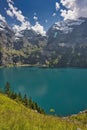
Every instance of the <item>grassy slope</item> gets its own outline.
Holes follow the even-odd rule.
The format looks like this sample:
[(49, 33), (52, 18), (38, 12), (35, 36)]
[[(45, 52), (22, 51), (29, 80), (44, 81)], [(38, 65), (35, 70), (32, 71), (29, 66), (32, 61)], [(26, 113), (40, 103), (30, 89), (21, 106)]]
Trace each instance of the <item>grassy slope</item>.
[(85, 114), (81, 114), (77, 116), (74, 116), (65, 118), (61, 118), (50, 116), (42, 115), (38, 113), (35, 112), (35, 111), (28, 109), (21, 104), (20, 103), (16, 103), (16, 102), (10, 99), (5, 95), (0, 94), (0, 130), (87, 130), (86, 124), (87, 122), (87, 116), (85, 112)]

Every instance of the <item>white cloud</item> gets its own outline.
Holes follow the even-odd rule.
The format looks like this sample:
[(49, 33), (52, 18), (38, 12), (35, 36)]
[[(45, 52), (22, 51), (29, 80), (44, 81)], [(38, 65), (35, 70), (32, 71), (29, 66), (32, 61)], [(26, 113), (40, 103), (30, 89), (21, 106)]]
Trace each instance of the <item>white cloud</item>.
[(17, 30), (27, 29), (25, 28), (30, 28), (30, 22), (26, 20), (25, 16), (23, 15), (21, 10), (20, 10), (16, 7), (14, 7), (14, 2), (13, 4), (12, 0), (7, 0), (7, 1), (9, 8), (6, 12), (8, 16), (9, 15), (11, 17), (15, 17), (21, 24), (21, 26), (17, 25), (12, 28), (15, 28), (16, 26), (16, 30), (19, 29)]
[(7, 0), (8, 3), (10, 3), (14, 4), (15, 3), (11, 0)]
[(6, 23), (5, 17), (3, 17), (0, 13), (0, 20)]
[(30, 29), (31, 28), (29, 22), (25, 21), (27, 22), (25, 22), (20, 25), (15, 25), (13, 26), (13, 30), (17, 33), (18, 33), (23, 30), (28, 29)]
[(56, 16), (56, 13), (53, 13), (52, 15), (53, 17)]
[(10, 11), (12, 10), (6, 10), (7, 15), (10, 15), (8, 16), (13, 17), (15, 15)]
[(8, 11), (9, 9), (11, 13), (12, 11), (13, 16), (15, 16), (17, 20), (21, 22), (21, 23), (25, 21), (25, 17), (23, 16), (21, 11), (17, 9), (19, 8), (15, 7), (10, 3), (8, 3), (9, 8)]
[[(21, 24), (22, 25), (15, 25), (12, 27), (14, 31), (15, 32), (16, 32), (15, 36), (19, 37), (23, 36), (20, 34), (20, 31), (27, 29), (31, 29), (30, 25), (31, 24), (27, 23), (27, 20), (26, 22)], [(29, 25), (28, 26), (28, 24), (29, 24)]]
[(32, 18), (37, 21), (39, 19), (37, 18), (39, 17), (35, 16)]
[(56, 11), (58, 11), (60, 9), (60, 5), (57, 1), (55, 4)]
[(13, 28), (14, 31), (17, 32), (18, 32), (18, 29), (20, 31), (21, 30), (19, 25), (14, 25)]
[(61, 8), (61, 16), (64, 17), (64, 20), (71, 19), (73, 20), (78, 18), (78, 16), (77, 9), (72, 10), (74, 11), (70, 10), (67, 10), (69, 11), (63, 10)]
[(43, 26), (38, 23), (40, 22), (36, 22), (36, 23), (33, 27), (32, 25), (32, 29), (38, 33), (39, 34), (43, 35), (43, 37), (46, 33)]
[(61, 3), (66, 9), (63, 10), (62, 8), (61, 10), (60, 13), (61, 11), (61, 16), (65, 19), (63, 20), (70, 19), (78, 19), (80, 17), (87, 17), (87, 0), (62, 0), (60, 1)]
[(75, 1), (77, 0), (61, 0), (62, 5), (68, 8), (73, 8), (75, 5)]
[[(22, 25), (13, 25), (13, 28), (16, 33), (16, 36), (20, 36), (20, 31), (24, 30), (25, 29), (31, 29), (31, 28), (39, 34), (44, 35), (45, 35), (46, 31), (45, 33), (44, 27), (39, 24), (39, 22), (35, 22), (37, 23), (33, 26), (31, 26), (29, 21), (27, 21), (25, 16), (23, 15), (21, 10), (20, 10), (16, 7), (14, 7), (14, 2), (13, 4), (12, 0), (7, 0), (7, 1), (9, 8), (6, 12), (8, 16), (9, 15), (11, 17), (15, 17), (17, 21), (18, 20), (21, 24)], [(37, 18), (36, 13), (34, 13), (34, 15), (33, 19), (37, 21), (38, 20), (38, 16)]]

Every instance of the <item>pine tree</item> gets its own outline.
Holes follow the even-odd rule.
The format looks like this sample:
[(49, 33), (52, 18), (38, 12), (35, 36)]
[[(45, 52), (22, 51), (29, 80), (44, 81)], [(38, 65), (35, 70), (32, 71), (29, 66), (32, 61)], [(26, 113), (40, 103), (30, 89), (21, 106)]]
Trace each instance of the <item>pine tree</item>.
[(31, 109), (32, 105), (32, 97), (30, 95), (29, 102), (29, 106)]
[(26, 94), (25, 93), (23, 100), (24, 105), (25, 105), (27, 108), (29, 104), (28, 99)]
[(10, 98), (15, 99), (17, 98), (17, 93), (15, 93), (12, 91), (10, 95)]
[(10, 98), (11, 93), (10, 84), (8, 81), (5, 86), (5, 94), (7, 94)]
[(22, 101), (23, 100), (22, 97), (21, 93), (19, 91), (18, 96), (19, 101)]

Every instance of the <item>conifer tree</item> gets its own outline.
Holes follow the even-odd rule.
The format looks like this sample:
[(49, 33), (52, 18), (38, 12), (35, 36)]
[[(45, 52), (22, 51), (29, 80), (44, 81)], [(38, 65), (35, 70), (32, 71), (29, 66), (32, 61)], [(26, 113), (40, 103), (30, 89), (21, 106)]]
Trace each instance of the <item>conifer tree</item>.
[(8, 81), (5, 86), (5, 94), (7, 94), (10, 98), (11, 93), (10, 84)]
[(28, 99), (26, 94), (25, 93), (23, 100), (24, 105), (25, 105), (27, 108), (29, 104)]
[(18, 96), (19, 101), (22, 101), (23, 100), (22, 97), (21, 93), (19, 91)]
[(31, 109), (32, 105), (32, 97), (30, 95), (29, 102), (29, 106)]

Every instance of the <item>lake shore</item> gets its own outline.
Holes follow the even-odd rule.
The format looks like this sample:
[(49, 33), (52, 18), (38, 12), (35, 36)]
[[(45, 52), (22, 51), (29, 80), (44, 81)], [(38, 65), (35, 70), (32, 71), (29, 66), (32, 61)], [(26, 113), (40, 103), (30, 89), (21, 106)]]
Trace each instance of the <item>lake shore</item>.
[(50, 68), (50, 67), (46, 65), (41, 65), (35, 64), (31, 65), (33, 64), (14, 64), (16, 65), (12, 64), (7, 64), (9, 65), (4, 65), (0, 66), (0, 68), (9, 67), (9, 68), (12, 67), (32, 67), (45, 68)]
[(66, 69), (70, 68), (75, 69), (87, 69), (87, 67), (77, 67), (65, 66), (66, 67), (62, 66), (55, 67), (53, 66), (49, 66), (45, 64), (41, 65), (43, 64), (39, 65), (41, 64), (22, 64), (16, 63), (18, 64), (13, 64), (1, 65), (0, 68), (6, 68), (19, 67), (37, 67), (38, 68), (49, 69), (47, 68), (52, 69), (58, 69), (62, 68)]

